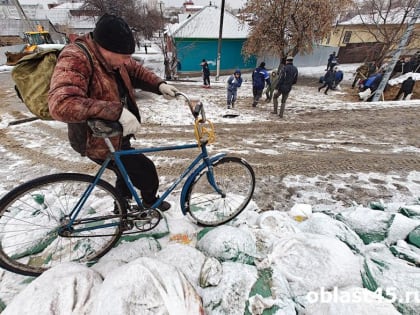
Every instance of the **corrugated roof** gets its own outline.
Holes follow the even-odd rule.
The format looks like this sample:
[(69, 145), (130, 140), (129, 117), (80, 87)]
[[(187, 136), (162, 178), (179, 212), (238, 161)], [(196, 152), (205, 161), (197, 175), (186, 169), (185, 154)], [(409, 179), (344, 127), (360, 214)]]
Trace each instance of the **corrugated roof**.
[[(219, 38), (219, 33), (221, 9), (215, 6), (207, 6), (191, 16), (176, 27), (171, 29), (170, 32), (173, 37), (182, 38)], [(250, 29), (248, 25), (243, 23), (236, 17), (226, 10), (224, 12), (222, 37), (225, 39), (230, 39), (247, 38)]]
[[(371, 24), (369, 25), (378, 24), (384, 24), (383, 16), (387, 16), (387, 20), (386, 24), (399, 24), (402, 22), (405, 11), (401, 8), (397, 8), (392, 10), (387, 14), (385, 12), (381, 13), (377, 12), (374, 14), (369, 14), (357, 15), (350, 19), (346, 21), (340, 22), (339, 25), (352, 25)], [(415, 11), (412, 11), (408, 18), (406, 16), (406, 22), (408, 23), (412, 17)], [(417, 18), (416, 23), (420, 23), (420, 18)]]

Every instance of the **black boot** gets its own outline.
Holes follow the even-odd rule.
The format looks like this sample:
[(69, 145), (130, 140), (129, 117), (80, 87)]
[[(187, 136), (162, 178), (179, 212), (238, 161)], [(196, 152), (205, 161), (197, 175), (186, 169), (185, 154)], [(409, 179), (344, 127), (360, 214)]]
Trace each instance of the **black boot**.
[(285, 108), (285, 103), (282, 103), (280, 107), (280, 111), (279, 116), (281, 118), (283, 118), (283, 116)]

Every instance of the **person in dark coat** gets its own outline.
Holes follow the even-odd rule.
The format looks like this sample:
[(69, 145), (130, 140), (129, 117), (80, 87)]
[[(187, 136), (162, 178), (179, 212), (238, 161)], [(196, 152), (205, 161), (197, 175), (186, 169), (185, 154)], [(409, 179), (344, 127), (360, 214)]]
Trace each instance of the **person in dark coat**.
[(202, 68), (203, 77), (203, 81), (204, 87), (210, 87), (210, 73), (209, 66), (206, 60), (204, 58), (200, 64)]
[(332, 70), (338, 63), (338, 59), (336, 55), (336, 54), (335, 50), (332, 54), (330, 54), (328, 59), (327, 66), (327, 71), (331, 69)]
[(329, 69), (324, 76), (324, 84), (320, 87), (318, 89), (319, 93), (323, 88), (327, 87), (325, 91), (324, 92), (324, 93), (326, 96), (329, 89), (333, 89), (333, 86), (335, 78), (335, 70), (333, 69)]
[(274, 107), (273, 114), (277, 114), (278, 106), (278, 98), (282, 94), (280, 111), (278, 115), (282, 119), (285, 108), (285, 104), (293, 85), (296, 84), (298, 77), (298, 70), (293, 64), (293, 57), (289, 56), (286, 60), (286, 64), (281, 70), (279, 74), (279, 78), (273, 94), (273, 103)]
[(269, 74), (265, 68), (265, 62), (261, 62), (259, 66), (254, 70), (252, 75), (253, 93), (253, 100), (252, 107), (256, 107), (260, 98), (262, 97), (262, 94), (265, 86), (267, 83), (267, 86), (271, 85), (270, 78)]
[(399, 91), (397, 95), (394, 100), (399, 100), (402, 94), (404, 94), (403, 98), (401, 99), (405, 100), (408, 95), (412, 93), (414, 88), (415, 82), (411, 76), (405, 80), (403, 81)]

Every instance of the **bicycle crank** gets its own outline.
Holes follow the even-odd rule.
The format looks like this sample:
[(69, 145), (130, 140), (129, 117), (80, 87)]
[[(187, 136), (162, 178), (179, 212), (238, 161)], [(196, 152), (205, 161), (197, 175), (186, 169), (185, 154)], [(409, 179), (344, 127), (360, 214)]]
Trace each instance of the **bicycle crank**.
[(155, 209), (147, 209), (149, 210), (145, 210), (135, 213), (131, 213), (127, 216), (132, 221), (134, 225), (139, 231), (144, 232), (154, 229), (159, 223), (162, 218), (162, 216), (159, 210)]

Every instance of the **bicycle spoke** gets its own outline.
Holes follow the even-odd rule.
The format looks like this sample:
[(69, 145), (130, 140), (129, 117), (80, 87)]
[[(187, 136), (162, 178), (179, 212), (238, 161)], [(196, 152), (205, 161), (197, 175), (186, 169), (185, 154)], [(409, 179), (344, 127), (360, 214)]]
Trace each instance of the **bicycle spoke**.
[[(199, 224), (207, 226), (213, 226), (225, 223), (237, 216), (246, 206), (249, 202), (252, 196), (255, 185), (255, 177), (251, 167), (241, 159), (232, 157), (224, 157), (213, 165), (213, 175), (211, 176), (206, 172), (200, 173), (198, 179), (193, 181), (189, 189), (187, 198), (189, 207), (188, 211), (195, 221)], [(210, 182), (210, 178), (214, 178), (218, 189), (223, 192), (223, 195), (217, 192), (215, 188)]]
[[(126, 211), (113, 187), (108, 183), (101, 181), (95, 187), (78, 214), (78, 222), (82, 222), (75, 225), (73, 229), (82, 229), (77, 233), (73, 233), (71, 228), (67, 231), (65, 226), (69, 221), (68, 215), (94, 179), (90, 176), (81, 174), (53, 174), (36, 179), (16, 188), (0, 200), (0, 266), (11, 271), (27, 275), (38, 275), (49, 268), (63, 262), (75, 261), (83, 263), (89, 263), (96, 260), (112, 248), (121, 235), (120, 222)], [(121, 213), (118, 217), (113, 215), (114, 202), (118, 204)], [(112, 226), (103, 226), (113, 222)]]

